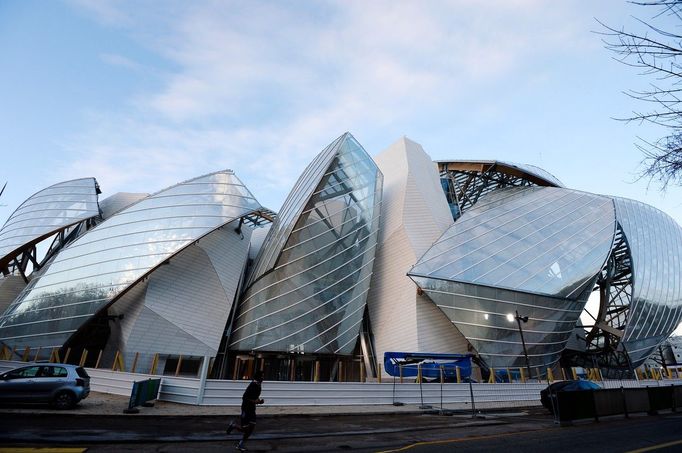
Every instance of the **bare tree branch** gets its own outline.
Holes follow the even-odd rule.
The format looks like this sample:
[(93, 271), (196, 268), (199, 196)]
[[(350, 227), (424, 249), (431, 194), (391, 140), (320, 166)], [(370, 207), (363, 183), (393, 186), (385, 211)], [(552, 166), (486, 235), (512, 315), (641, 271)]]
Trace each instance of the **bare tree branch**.
[(656, 180), (660, 183), (663, 191), (669, 184), (682, 185), (682, 88), (678, 88), (682, 83), (682, 35), (655, 25), (656, 21), (667, 16), (682, 25), (682, 0), (636, 0), (629, 3), (652, 9), (655, 13), (649, 21), (635, 18), (644, 29), (640, 32), (614, 28), (597, 20), (604, 30), (596, 33), (601, 35), (604, 46), (614, 54), (616, 60), (624, 64), (641, 70), (640, 75), (654, 78), (657, 82), (650, 85), (650, 89), (641, 91), (629, 90), (626, 95), (651, 107), (651, 111), (635, 112), (630, 116), (615, 119), (627, 122), (645, 122), (665, 128), (668, 132), (661, 138), (653, 142), (641, 139), (635, 145), (643, 154), (641, 178), (647, 178), (651, 181)]

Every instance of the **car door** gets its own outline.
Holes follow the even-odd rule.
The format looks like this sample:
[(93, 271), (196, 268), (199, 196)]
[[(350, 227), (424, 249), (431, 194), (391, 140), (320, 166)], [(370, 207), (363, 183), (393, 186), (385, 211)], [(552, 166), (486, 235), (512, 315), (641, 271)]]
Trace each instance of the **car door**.
[(41, 367), (39, 375), (36, 381), (36, 392), (39, 396), (40, 399), (51, 400), (56, 391), (60, 388), (65, 385), (68, 376), (68, 372), (66, 368), (61, 366), (46, 365)]
[(0, 380), (0, 396), (3, 400), (18, 401), (31, 401), (36, 399), (34, 388), (40, 366), (28, 366), (13, 370), (4, 374), (2, 380)]

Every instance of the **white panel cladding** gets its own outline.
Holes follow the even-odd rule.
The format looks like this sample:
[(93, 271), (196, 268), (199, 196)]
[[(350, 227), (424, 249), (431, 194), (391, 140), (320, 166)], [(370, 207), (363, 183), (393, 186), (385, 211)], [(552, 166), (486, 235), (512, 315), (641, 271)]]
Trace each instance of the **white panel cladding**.
[(384, 352), (391, 351), (417, 351), (418, 346), (415, 302), (416, 288), (413, 282), (404, 276), (416, 259), (414, 253), (411, 249), (404, 230), (400, 229), (383, 242), (384, 246), (378, 248), (375, 258), (375, 271), (373, 275), (368, 300), (369, 316), (373, 333), (376, 358), (379, 363), (383, 363)]
[(235, 229), (240, 221), (235, 221), (216, 231), (199, 242), (198, 246), (206, 252), (214, 268), (229, 302), (229, 306), (225, 315), (228, 315), (236, 296), (240, 280), (245, 270), (253, 229), (243, 225), (239, 234)]
[(443, 311), (438, 308), (426, 295), (417, 295), (416, 300), (417, 325), (418, 337), (418, 351), (435, 352), (444, 351), (458, 353), (464, 353), (469, 352), (470, 344), (460, 331), (456, 328)]
[(140, 283), (132, 288), (126, 293), (114, 304), (107, 309), (107, 314), (111, 316), (122, 316), (122, 319), (117, 319), (109, 322), (111, 333), (102, 357), (103, 363), (112, 363), (117, 351), (122, 352), (126, 363), (126, 370), (130, 367), (133, 355), (136, 352), (144, 353), (145, 351), (127, 349), (128, 340), (134, 330), (138, 319), (142, 312), (144, 305), (144, 299), (148, 284), (148, 280)]
[(384, 187), (381, 229), (368, 303), (374, 337), (377, 360), (382, 363), (384, 352), (390, 351), (462, 353), (466, 351), (467, 343), (445, 316), (432, 303), (430, 307), (416, 294), (416, 286), (406, 275), (419, 256), (423, 254), (453, 222), (440, 182), (436, 166), (420, 145), (404, 137), (374, 158), (384, 176)]
[(161, 354), (193, 356), (215, 355), (215, 350), (189, 333), (152, 310), (145, 306), (135, 324), (135, 328), (127, 343), (127, 359), (136, 352), (143, 354)]
[[(227, 295), (215, 270), (205, 251), (197, 246), (192, 246), (170, 261), (170, 265), (163, 266), (151, 276), (145, 300), (146, 307), (191, 336), (217, 350), (227, 319), (233, 298)], [(166, 342), (163, 337), (160, 342)]]
[(0, 278), (0, 313), (3, 313), (12, 302), (26, 286), (26, 284), (21, 276), (14, 275), (8, 275)]
[(106, 198), (99, 203), (103, 218), (107, 219), (119, 211), (150, 195), (147, 193), (140, 193), (118, 192)]

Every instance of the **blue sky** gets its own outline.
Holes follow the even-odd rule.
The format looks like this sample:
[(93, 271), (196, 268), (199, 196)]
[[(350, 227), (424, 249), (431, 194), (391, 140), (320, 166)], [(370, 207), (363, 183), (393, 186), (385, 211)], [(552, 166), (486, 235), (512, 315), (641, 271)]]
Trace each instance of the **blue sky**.
[(641, 107), (622, 93), (628, 89), (646, 88), (648, 80), (616, 61), (602, 45), (595, 18), (617, 27), (636, 24), (631, 14), (648, 17), (654, 12), (622, 1), (556, 1), (511, 0), (428, 2), (377, 1), (261, 2), (198, 1), (72, 1), (0, 0), (0, 153), (2, 160), (0, 182), (9, 181), (0, 205), (0, 221), (4, 221), (21, 202), (37, 190), (66, 179), (95, 176), (105, 197), (119, 191), (153, 192), (185, 179), (225, 168), (232, 168), (262, 204), (277, 210), (298, 176), (315, 154), (344, 131), (351, 131), (370, 154), (377, 154), (403, 135), (421, 144), (433, 159), (495, 159), (541, 166), (575, 189), (634, 198), (659, 208), (682, 224), (682, 189), (672, 187), (662, 194), (657, 184), (637, 179), (642, 155), (634, 147), (637, 136), (653, 140), (663, 132), (647, 126), (614, 121)]

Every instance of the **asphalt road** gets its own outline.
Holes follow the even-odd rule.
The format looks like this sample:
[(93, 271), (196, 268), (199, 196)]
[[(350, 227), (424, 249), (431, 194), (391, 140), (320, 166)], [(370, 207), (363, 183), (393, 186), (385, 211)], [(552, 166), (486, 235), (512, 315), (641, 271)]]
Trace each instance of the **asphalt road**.
[[(654, 451), (682, 451), (682, 414), (672, 414), (605, 420), (598, 423), (588, 422), (569, 427), (558, 427), (550, 416), (539, 411), (523, 416), (508, 414), (473, 420), (467, 415), (452, 416), (403, 414), (374, 416), (294, 416), (260, 418), (256, 432), (249, 442), (249, 450), (256, 452), (340, 452), (345, 451), (370, 452), (404, 451), (408, 452), (497, 451), (546, 452), (627, 451), (668, 445)], [(227, 421), (224, 417), (147, 417), (63, 416), (58, 413), (46, 415), (28, 414), (4, 414), (0, 412), (0, 445), (13, 448), (69, 446), (82, 447), (94, 452), (232, 452), (239, 435), (226, 435), (223, 431)]]

